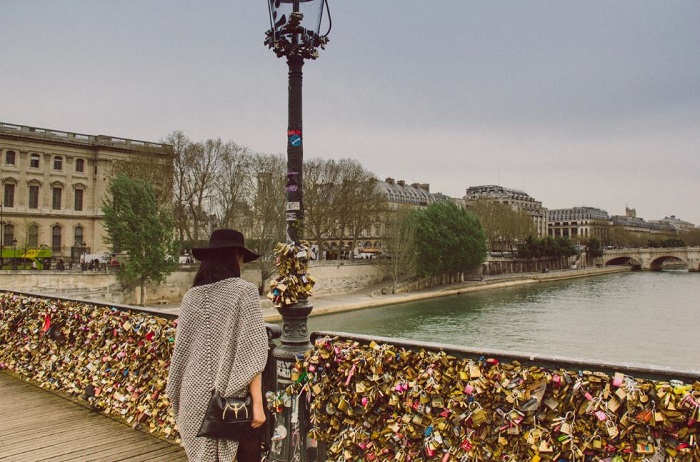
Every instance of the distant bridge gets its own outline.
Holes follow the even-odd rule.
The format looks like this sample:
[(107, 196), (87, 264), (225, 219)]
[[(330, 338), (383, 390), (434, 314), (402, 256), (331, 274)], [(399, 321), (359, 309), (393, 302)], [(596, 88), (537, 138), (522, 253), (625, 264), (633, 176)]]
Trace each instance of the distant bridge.
[(642, 270), (661, 271), (663, 262), (670, 261), (680, 262), (687, 264), (689, 271), (694, 272), (700, 271), (700, 247), (687, 247), (685, 248), (629, 248), (605, 250), (602, 259), (604, 265), (630, 265)]

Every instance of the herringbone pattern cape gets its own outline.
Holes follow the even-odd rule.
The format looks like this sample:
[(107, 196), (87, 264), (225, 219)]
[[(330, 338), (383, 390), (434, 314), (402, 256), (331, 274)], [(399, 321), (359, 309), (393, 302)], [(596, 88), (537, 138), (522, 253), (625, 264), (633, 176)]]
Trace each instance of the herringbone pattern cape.
[(213, 387), (217, 388), (223, 396), (244, 396), (247, 392), (249, 383), (255, 375), (263, 371), (267, 358), (268, 342), (257, 289), (254, 285), (239, 278), (230, 278), (216, 283), (190, 288), (183, 298), (178, 323), (174, 350), (170, 365), (167, 392), (172, 405), (185, 449), (191, 462), (232, 462), (237, 450), (238, 442), (195, 437), (201, 424)]

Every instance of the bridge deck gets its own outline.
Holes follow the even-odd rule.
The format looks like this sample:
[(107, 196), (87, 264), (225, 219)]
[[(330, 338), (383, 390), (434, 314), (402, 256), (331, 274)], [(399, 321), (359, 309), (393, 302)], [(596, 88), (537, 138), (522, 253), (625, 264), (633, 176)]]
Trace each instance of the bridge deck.
[(9, 375), (0, 371), (0, 440), (0, 462), (19, 461), (23, 462), (44, 461), (140, 461), (188, 461), (181, 447), (132, 429), (125, 425)]

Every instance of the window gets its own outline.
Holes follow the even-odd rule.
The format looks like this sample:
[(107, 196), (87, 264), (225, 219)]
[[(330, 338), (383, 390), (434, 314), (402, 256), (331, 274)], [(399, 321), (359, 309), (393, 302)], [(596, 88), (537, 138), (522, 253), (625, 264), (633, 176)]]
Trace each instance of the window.
[(85, 164), (84, 166), (85, 162), (84, 159), (77, 159), (76, 161), (75, 168), (76, 172), (84, 173), (82, 172), (84, 172)]
[(53, 168), (55, 170), (62, 170), (63, 159), (59, 156), (55, 156), (57, 157), (54, 157)]
[(6, 183), (4, 186), (4, 200), (3, 207), (14, 207), (14, 201), (15, 185), (11, 183)]
[(61, 231), (62, 231), (60, 225), (56, 225), (52, 227), (52, 251), (55, 252), (61, 252), (61, 244), (62, 240)]
[(38, 225), (34, 224), (30, 224), (28, 231), (28, 245), (31, 247), (38, 247), (38, 236), (39, 232)]
[(33, 168), (39, 168), (40, 166), (40, 158), (39, 154), (31, 154), (30, 159), (30, 167)]
[(84, 231), (82, 226), (77, 226), (74, 231), (74, 242), (76, 247), (77, 247), (81, 246), (84, 241)]
[(52, 191), (52, 209), (55, 210), (60, 210), (61, 208), (62, 196), (62, 188), (58, 187), (54, 187)]
[(15, 165), (16, 160), (16, 156), (15, 151), (7, 151), (5, 155), (5, 163), (8, 165)]
[(35, 185), (30, 185), (29, 188), (29, 194), (28, 207), (31, 209), (38, 209), (39, 203), (39, 186)]
[(83, 209), (83, 192), (85, 192), (81, 189), (76, 189), (75, 192), (74, 210), (78, 211), (82, 211)]
[(10, 224), (5, 224), (3, 228), (3, 242), (6, 248), (13, 245), (14, 235), (14, 225)]

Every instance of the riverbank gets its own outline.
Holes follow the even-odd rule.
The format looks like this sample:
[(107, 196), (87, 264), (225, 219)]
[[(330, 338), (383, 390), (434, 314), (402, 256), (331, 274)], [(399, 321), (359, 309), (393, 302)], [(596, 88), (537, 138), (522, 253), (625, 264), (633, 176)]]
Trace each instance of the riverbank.
[[(535, 273), (513, 274), (487, 277), (479, 281), (469, 281), (431, 288), (418, 292), (381, 295), (381, 288), (387, 284), (381, 284), (369, 287), (359, 291), (345, 294), (312, 297), (308, 300), (314, 308), (309, 316), (318, 316), (340, 312), (358, 310), (415, 301), (462, 294), (477, 291), (511, 287), (520, 285), (605, 275), (630, 271), (629, 267), (621, 267), (586, 268), (554, 271), (547, 273)], [(281, 320), (279, 312), (274, 308), (269, 300), (263, 298), (263, 315), (266, 322), (277, 322)]]

